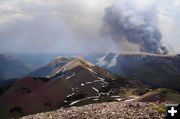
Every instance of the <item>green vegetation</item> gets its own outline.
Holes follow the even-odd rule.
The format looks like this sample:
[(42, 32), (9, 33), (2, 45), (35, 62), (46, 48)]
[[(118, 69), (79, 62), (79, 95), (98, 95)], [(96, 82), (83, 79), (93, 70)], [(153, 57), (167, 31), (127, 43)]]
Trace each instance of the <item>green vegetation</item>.
[(143, 89), (143, 85), (142, 87), (133, 88), (129, 87), (128, 88), (120, 89), (118, 95), (124, 97), (128, 97), (132, 95), (136, 95), (140, 96), (148, 92), (149, 92), (149, 88), (145, 87)]
[(152, 109), (157, 111), (157, 112), (161, 114), (164, 113), (165, 113), (165, 105), (161, 104), (159, 105), (152, 103), (148, 105), (152, 108)]
[(166, 100), (178, 103), (180, 103), (180, 94), (177, 92), (173, 90), (164, 88), (160, 88), (162, 89), (157, 89), (152, 91), (154, 94), (158, 94), (164, 97)]
[(116, 85), (121, 86), (119, 85), (123, 86), (121, 85), (126, 85), (130, 82), (129, 81), (127, 78), (123, 78), (123, 77), (117, 74), (113, 74), (112, 80), (110, 81), (111, 85)]
[(134, 92), (138, 95), (142, 95), (148, 92), (149, 92), (150, 89), (146, 86), (144, 85), (137, 87), (136, 91)]
[(119, 75), (120, 74), (115, 73), (114, 72), (112, 79), (115, 80), (123, 78)]
[(120, 90), (118, 95), (123, 97), (127, 98), (132, 95), (133, 95), (134, 90), (132, 89), (122, 89), (124, 90)]
[(176, 91), (164, 88), (160, 88), (162, 89), (155, 89), (149, 92), (147, 96), (150, 98), (153, 97), (159, 97), (159, 100), (162, 101), (167, 101), (173, 103), (180, 103), (180, 94), (177, 92)]
[(107, 87), (106, 87), (102, 90), (100, 91), (105, 92), (107, 92), (112, 89), (114, 90), (114, 94), (121, 96), (126, 98), (132, 95), (142, 95), (148, 92), (149, 92), (149, 88), (148, 86), (143, 84), (136, 80), (132, 79), (125, 78), (117, 74), (113, 74), (112, 79), (107, 79), (105, 80), (109, 83)]

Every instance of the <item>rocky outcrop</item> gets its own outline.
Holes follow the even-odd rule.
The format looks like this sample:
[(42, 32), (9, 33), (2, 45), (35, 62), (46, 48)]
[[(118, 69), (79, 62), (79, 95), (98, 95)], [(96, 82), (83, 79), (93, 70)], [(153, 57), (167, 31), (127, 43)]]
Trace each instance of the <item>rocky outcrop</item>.
[[(34, 114), (36, 115), (31, 115), (20, 118), (23, 119), (111, 119), (143, 119), (164, 119), (165, 115), (164, 113), (160, 113), (152, 108), (151, 105), (156, 103), (149, 103), (131, 102), (111, 102), (107, 103), (103, 103), (95, 104), (91, 104), (79, 107), (73, 107), (62, 109), (62, 108), (58, 110), (49, 112)], [(157, 102), (156, 105), (159, 105)]]

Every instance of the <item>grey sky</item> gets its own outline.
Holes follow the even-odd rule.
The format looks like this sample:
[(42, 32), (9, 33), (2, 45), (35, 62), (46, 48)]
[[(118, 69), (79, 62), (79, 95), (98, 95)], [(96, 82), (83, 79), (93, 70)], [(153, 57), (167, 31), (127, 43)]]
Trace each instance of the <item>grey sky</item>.
[[(106, 8), (114, 3), (118, 1), (118, 4), (123, 4), (124, 0), (2, 0), (0, 2), (0, 53), (80, 53), (85, 54), (90, 53), (107, 52), (110, 50), (117, 50), (118, 47), (114, 41), (107, 37), (106, 38), (101, 36), (102, 25), (104, 13)], [(162, 41), (170, 50), (180, 54), (180, 47), (177, 46), (180, 44), (179, 36), (180, 34), (180, 25), (179, 21), (180, 17), (180, 2), (177, 0), (171, 0), (169, 4), (169, 0), (159, 0), (157, 4), (158, 22), (159, 27), (162, 32)], [(138, 4), (138, 9), (143, 10), (143, 8), (148, 6), (152, 4), (155, 0), (150, 1), (148, 0), (136, 0)], [(127, 0), (131, 3), (134, 0)]]

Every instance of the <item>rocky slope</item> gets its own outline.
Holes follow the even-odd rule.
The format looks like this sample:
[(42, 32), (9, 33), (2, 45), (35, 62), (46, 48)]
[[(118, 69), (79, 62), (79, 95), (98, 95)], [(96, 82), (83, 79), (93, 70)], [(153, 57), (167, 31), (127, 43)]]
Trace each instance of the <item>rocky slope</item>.
[[(149, 98), (153, 100), (148, 100), (150, 102), (161, 102), (168, 101), (179, 102), (179, 95), (171, 91), (166, 93), (165, 94), (163, 89), (162, 92), (155, 93), (150, 91), (150, 86), (133, 79), (123, 78), (119, 75), (113, 74), (104, 69), (90, 63), (81, 58), (75, 58), (70, 60), (60, 57), (48, 64), (54, 69), (46, 74), (46, 77), (26, 77), (15, 80), (8, 83), (6, 85), (0, 86), (0, 117), (4, 118), (19, 117), (27, 115), (32, 114), (54, 110), (61, 108), (67, 108), (63, 111), (72, 110), (68, 107), (76, 106), (80, 106), (89, 104), (93, 104), (97, 107), (97, 109), (90, 106), (86, 108), (92, 109), (92, 113), (96, 113), (96, 110), (103, 110), (101, 104), (94, 104), (94, 103), (110, 102), (117, 101), (121, 101), (121, 103), (116, 103), (120, 105), (114, 109), (127, 107), (125, 102), (128, 102), (135, 107), (142, 104), (142, 109), (147, 107), (147, 111), (152, 109), (149, 109), (147, 103), (135, 103), (131, 101), (135, 101), (133, 100), (146, 102)], [(128, 114), (126, 114), (126, 110), (121, 110), (119, 113), (123, 115), (128, 115), (129, 113), (131, 118), (130, 110), (128, 110)], [(106, 104), (109, 105), (108, 109), (113, 112), (114, 108), (110, 106), (111, 102)], [(67, 115), (65, 117), (72, 113), (67, 113), (61, 112), (62, 116)], [(178, 100), (172, 100), (167, 96), (173, 96)], [(78, 107), (77, 113), (81, 114), (81, 107)], [(97, 116), (99, 115), (103, 117), (102, 113), (98, 113)], [(146, 111), (141, 113), (144, 115), (147, 113)], [(111, 116), (117, 117), (116, 113)], [(151, 97), (156, 97), (154, 101)], [(55, 113), (55, 115), (60, 115), (58, 114)], [(104, 118), (108, 116), (107, 114)], [(44, 113), (41, 114), (44, 115)]]
[(91, 104), (79, 107), (73, 107), (62, 109), (64, 108), (59, 109), (59, 110), (42, 113), (40, 113), (33, 115), (26, 116), (21, 118), (22, 119), (122, 119), (164, 119), (165, 115), (165, 113), (163, 112), (161, 112), (153, 108), (152, 105), (160, 106), (162, 104), (156, 103), (149, 103), (131, 102), (110, 102), (108, 103), (103, 103), (95, 104)]
[(0, 116), (5, 118), (8, 117), (17, 117), (30, 114), (57, 109), (64, 106), (66, 107), (76, 105), (80, 105), (85, 104), (92, 103), (100, 100), (105, 101), (117, 98), (109, 96), (111, 90), (103, 90), (108, 84), (106, 80), (112, 80), (112, 74), (103, 69), (88, 62), (81, 58), (75, 58), (75, 59), (66, 64), (62, 67), (59, 68), (46, 77), (44, 78), (40, 78), (26, 77), (17, 80), (5, 86), (1, 87), (0, 102)]
[(164, 87), (174, 89), (180, 91), (180, 56), (178, 55), (159, 55), (147, 53), (109, 53), (104, 56), (98, 59), (97, 65), (98, 65), (105, 68), (114, 73), (117, 73), (123, 76), (134, 79), (137, 79), (144, 83), (146, 83), (154, 86), (155, 87)]

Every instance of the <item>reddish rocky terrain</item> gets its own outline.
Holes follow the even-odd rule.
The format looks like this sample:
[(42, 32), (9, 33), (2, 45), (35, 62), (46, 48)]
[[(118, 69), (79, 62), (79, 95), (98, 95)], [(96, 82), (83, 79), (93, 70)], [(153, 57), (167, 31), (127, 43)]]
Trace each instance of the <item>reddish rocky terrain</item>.
[(86, 100), (90, 100), (95, 98), (99, 98), (101, 94), (100, 89), (103, 87), (107, 86), (108, 82), (105, 81), (105, 79), (110, 79), (112, 76), (112, 74), (103, 69), (91, 64), (80, 58), (77, 58), (72, 61), (61, 67), (55, 71), (45, 78), (39, 78), (25, 77), (14, 82), (5, 87), (5, 91), (1, 93), (0, 100), (0, 106), (2, 114), (0, 115), (6, 117), (7, 115), (11, 117), (15, 117), (46, 111), (57, 109), (63, 106), (71, 106), (82, 101), (79, 99)]
[(63, 109), (63, 108), (53, 111), (42, 113), (40, 113), (33, 115), (26, 116), (20, 119), (163, 119), (165, 118), (165, 114), (163, 113), (161, 113), (156, 110), (152, 108), (152, 105), (161, 105), (158, 103), (149, 103), (131, 102), (107, 102), (109, 103), (91, 104), (79, 107), (72, 107)]

